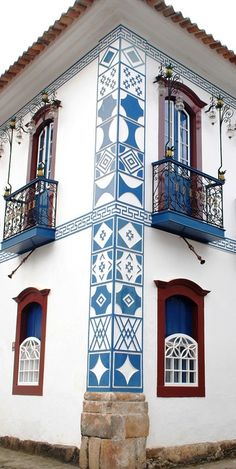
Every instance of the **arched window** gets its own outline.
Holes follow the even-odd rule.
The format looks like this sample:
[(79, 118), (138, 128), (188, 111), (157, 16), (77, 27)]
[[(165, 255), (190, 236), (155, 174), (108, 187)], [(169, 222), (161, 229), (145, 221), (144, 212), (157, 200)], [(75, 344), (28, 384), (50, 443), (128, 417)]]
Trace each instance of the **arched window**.
[(36, 302), (30, 303), (23, 309), (22, 314), (21, 326), (22, 330), (21, 337), (22, 342), (20, 344), (19, 359), (18, 384), (31, 385), (39, 385), (39, 374), (40, 354), (42, 330), (42, 306)]
[[(170, 123), (168, 123), (168, 103), (165, 99), (165, 145), (175, 148), (174, 154), (174, 158), (181, 163), (188, 165), (190, 165), (190, 115), (186, 110), (178, 111), (175, 109), (173, 100), (170, 103)], [(168, 143), (168, 126), (169, 124), (170, 137)]]
[[(184, 110), (180, 111), (177, 111), (174, 104), (175, 96), (171, 97), (170, 105), (168, 113), (168, 109), (167, 92), (160, 96), (159, 101), (159, 159), (163, 159), (165, 156), (165, 146), (174, 147), (174, 158), (179, 162), (200, 170), (202, 169), (202, 148), (201, 125), (201, 109), (206, 105), (190, 88), (180, 82), (178, 86), (178, 91), (182, 98), (184, 103)], [(170, 140), (168, 143), (168, 126), (169, 125)], [(169, 124), (168, 121), (168, 115), (169, 113)]]
[(157, 395), (161, 397), (201, 397), (205, 396), (205, 374), (204, 345), (204, 297), (208, 292), (190, 280), (184, 279), (177, 279), (169, 282), (155, 281), (158, 291), (158, 350), (157, 391)]
[(29, 156), (28, 163), (28, 168), (27, 181), (29, 182), (37, 177), (37, 168), (43, 167), (44, 173), (44, 177), (48, 179), (53, 179), (55, 170), (56, 141), (58, 118), (58, 110), (60, 106), (60, 101), (55, 101), (55, 105), (53, 108), (53, 113), (50, 105), (45, 105), (37, 111), (33, 117), (33, 121), (35, 126), (35, 133), (30, 136)]
[(13, 381), (13, 394), (42, 395), (43, 389), (44, 355), (45, 351), (46, 321), (47, 307), (47, 297), (50, 290), (38, 290), (34, 288), (26, 288), (18, 297), (14, 298), (18, 305), (16, 330), (15, 353)]
[(46, 124), (42, 129), (38, 136), (38, 140), (37, 163), (37, 167), (38, 169), (39, 165), (43, 165), (44, 171), (44, 176), (48, 179), (52, 178), (51, 177), (52, 167), (52, 158), (53, 136), (53, 128), (54, 124), (52, 120), (46, 123)]

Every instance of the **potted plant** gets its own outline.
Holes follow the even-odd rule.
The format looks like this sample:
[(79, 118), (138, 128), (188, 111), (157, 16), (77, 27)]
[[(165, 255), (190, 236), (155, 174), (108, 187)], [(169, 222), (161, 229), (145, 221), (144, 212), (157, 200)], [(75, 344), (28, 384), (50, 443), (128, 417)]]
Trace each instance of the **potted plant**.
[(37, 167), (37, 177), (43, 177), (44, 175), (44, 168), (45, 166), (43, 162), (40, 162)]
[(4, 193), (4, 197), (8, 197), (11, 193), (11, 188), (10, 184), (8, 184), (5, 186)]
[(173, 157), (174, 155), (174, 146), (169, 147), (168, 145), (166, 148), (165, 156), (168, 157)]
[(226, 170), (218, 170), (218, 179), (222, 181), (225, 181), (225, 176)]

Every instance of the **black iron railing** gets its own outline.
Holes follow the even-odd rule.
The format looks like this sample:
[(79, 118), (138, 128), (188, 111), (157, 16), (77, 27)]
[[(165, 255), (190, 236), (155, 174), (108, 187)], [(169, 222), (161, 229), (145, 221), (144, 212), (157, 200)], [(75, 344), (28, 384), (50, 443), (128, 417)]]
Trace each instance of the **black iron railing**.
[(15, 192), (5, 198), (6, 202), (3, 239), (4, 240), (23, 232), (31, 228), (38, 226), (46, 228), (55, 228), (56, 216), (57, 186), (57, 181), (46, 179), (43, 177), (39, 177)]
[(217, 179), (199, 171), (176, 161), (171, 158), (167, 158), (153, 163), (153, 213), (169, 210), (178, 212), (218, 227), (223, 228), (223, 182)]

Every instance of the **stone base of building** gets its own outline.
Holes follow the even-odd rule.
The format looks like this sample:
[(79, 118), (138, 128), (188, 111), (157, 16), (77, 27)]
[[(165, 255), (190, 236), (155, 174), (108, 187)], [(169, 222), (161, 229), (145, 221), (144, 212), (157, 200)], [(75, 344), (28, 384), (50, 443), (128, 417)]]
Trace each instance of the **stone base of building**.
[(87, 392), (84, 397), (83, 410), (81, 417), (81, 430), (82, 438), (80, 450), (80, 469), (146, 469), (146, 440), (149, 428), (148, 405), (143, 394), (123, 393), (93, 393)]
[(200, 443), (178, 446), (147, 449), (146, 456), (147, 454), (147, 469), (156, 469), (171, 468), (185, 465), (198, 464), (220, 460), (227, 458), (236, 458), (236, 440), (226, 440), (224, 441)]
[[(147, 463), (143, 467), (151, 469), (177, 468), (184, 465), (198, 464), (222, 460), (226, 458), (236, 458), (236, 440), (226, 440), (209, 443), (199, 443), (179, 446), (152, 448), (146, 450)], [(23, 451), (27, 453), (54, 458), (67, 463), (74, 464), (78, 469), (79, 465), (79, 450), (76, 446), (50, 444), (46, 442), (41, 442), (30, 440), (20, 440), (19, 438), (7, 436), (2, 436), (0, 439), (0, 446), (17, 451)], [(96, 443), (96, 438), (91, 437), (90, 441), (92, 453), (97, 451), (99, 447)], [(87, 454), (82, 456), (88, 458), (88, 449), (85, 444), (85, 450)], [(92, 469), (96, 468), (100, 469), (98, 465), (91, 466)], [(99, 459), (95, 456), (95, 461)], [(118, 444), (116, 448), (120, 446)]]
[(30, 440), (20, 440), (19, 438), (8, 436), (2, 436), (0, 439), (0, 446), (13, 450), (18, 451), (22, 451), (29, 454), (44, 456), (57, 459), (58, 460), (66, 463), (75, 464), (78, 468), (79, 460), (79, 451), (78, 447), (74, 446), (54, 444), (51, 444), (47, 442), (43, 442)]

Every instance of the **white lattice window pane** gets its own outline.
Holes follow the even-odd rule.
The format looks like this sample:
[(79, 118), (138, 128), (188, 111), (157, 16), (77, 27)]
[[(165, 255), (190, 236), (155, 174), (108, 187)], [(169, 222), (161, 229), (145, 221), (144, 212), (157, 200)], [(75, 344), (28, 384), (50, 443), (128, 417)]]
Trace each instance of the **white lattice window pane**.
[(20, 346), (19, 361), (19, 365), (18, 384), (31, 385), (38, 385), (39, 381), (39, 371), (40, 349), (40, 340), (34, 337), (30, 337), (25, 339)]
[(172, 334), (165, 339), (165, 385), (170, 386), (178, 385), (185, 386), (196, 386), (198, 383), (198, 377), (197, 373), (198, 367), (198, 346), (196, 341), (191, 337), (185, 334)]

